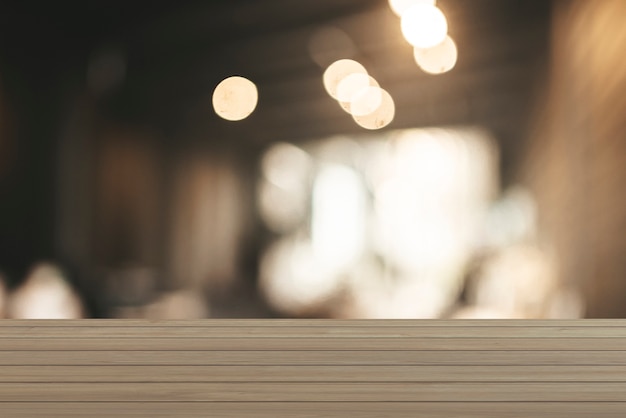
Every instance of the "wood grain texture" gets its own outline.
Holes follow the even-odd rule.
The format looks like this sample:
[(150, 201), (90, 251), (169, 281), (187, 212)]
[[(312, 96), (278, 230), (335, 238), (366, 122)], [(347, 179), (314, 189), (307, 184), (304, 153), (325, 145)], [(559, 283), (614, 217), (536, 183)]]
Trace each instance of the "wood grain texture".
[(5, 321), (0, 324), (0, 416), (17, 417), (45, 416), (226, 417), (526, 417), (626, 417), (626, 321), (438, 321), (214, 320), (185, 322), (115, 321), (81, 321)]

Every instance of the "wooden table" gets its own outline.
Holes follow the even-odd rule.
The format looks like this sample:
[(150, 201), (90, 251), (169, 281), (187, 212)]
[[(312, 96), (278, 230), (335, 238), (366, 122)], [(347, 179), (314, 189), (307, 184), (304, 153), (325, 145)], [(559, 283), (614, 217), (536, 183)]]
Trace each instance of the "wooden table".
[(160, 322), (104, 320), (77, 321), (0, 321), (0, 417), (227, 417), (248, 418), (312, 417), (373, 418), (398, 417), (585, 417), (626, 417), (626, 320), (541, 321), (463, 321), (373, 320), (343, 321), (317, 320), (216, 320)]

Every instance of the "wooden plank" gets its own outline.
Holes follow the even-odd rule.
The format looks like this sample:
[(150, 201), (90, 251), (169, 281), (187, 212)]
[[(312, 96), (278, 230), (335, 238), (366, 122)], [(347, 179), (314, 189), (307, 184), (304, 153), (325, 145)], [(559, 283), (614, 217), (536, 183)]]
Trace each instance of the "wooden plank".
[(392, 383), (309, 383), (259, 383), (253, 382), (223, 383), (184, 383), (88, 383), (0, 383), (0, 402), (143, 402), (300, 402), (304, 400), (311, 402), (544, 402), (590, 401), (595, 402), (623, 402), (626, 392), (626, 383), (609, 382), (593, 383), (431, 383), (412, 382)]
[(342, 338), (422, 338), (505, 338), (509, 339), (526, 338), (626, 338), (626, 326), (620, 327), (509, 327), (503, 326), (477, 327), (450, 326), (441, 328), (433, 327), (346, 327), (321, 326), (315, 327), (302, 327), (298, 326), (272, 327), (193, 327), (147, 326), (126, 327), (64, 327), (60, 326), (0, 327), (0, 341), (4, 338), (55, 338), (60, 339), (83, 338), (235, 338)]
[(15, 321), (0, 327), (0, 416), (136, 416), (313, 417), (354, 416), (371, 417), (392, 416), (431, 417), (626, 416), (626, 321), (599, 322), (597, 326), (579, 325), (575, 322), (546, 322), (538, 326), (506, 326), (507, 322), (479, 321), (465, 328), (457, 321), (438, 328), (434, 322), (393, 321), (390, 327), (383, 321), (365, 321), (334, 326), (332, 321), (310, 321), (305, 327), (298, 321), (241, 321), (230, 327), (219, 321), (166, 322), (132, 321), (65, 322)]
[(588, 418), (592, 417), (613, 418), (622, 418), (626, 410), (626, 403), (614, 402), (575, 402), (559, 403), (549, 402), (533, 403), (523, 402), (501, 403), (463, 402), (445, 403), (437, 402), (387, 403), (366, 402), (360, 403), (313, 403), (307, 402), (285, 403), (268, 402), (256, 403), (188, 403), (184, 402), (164, 403), (120, 402), (113, 403), (105, 402), (96, 403), (86, 402), (75, 403), (57, 402), (53, 403), (41, 402), (32, 403), (0, 403), (0, 408), (5, 416), (13, 418), (29, 418), (36, 417), (58, 418), (75, 417), (108, 418), (112, 416), (144, 418), (158, 417), (215, 418), (275, 418), (279, 417), (300, 418), (379, 418), (384, 417), (405, 418), (518, 418), (539, 417), (562, 418)]
[(0, 366), (0, 383), (98, 383), (108, 383), (121, 382), (125, 383), (212, 382), (626, 382), (626, 366), (463, 366), (303, 366), (168, 366)]
[(609, 366), (626, 365), (626, 351), (442, 351), (274, 351), (232, 351), (51, 351), (43, 353), (34, 351), (3, 351), (0, 356), (0, 365), (186, 365), (359, 365), (363, 366), (382, 365), (517, 365), (523, 366), (538, 365), (586, 365), (591, 366), (602, 365)]
[(22, 320), (8, 319), (0, 321), (0, 329), (12, 327), (24, 327), (28, 328), (37, 327), (65, 327), (84, 328), (107, 327), (139, 327), (152, 326), (177, 328), (178, 327), (215, 327), (222, 328), (245, 327), (265, 327), (269, 328), (286, 327), (331, 327), (335, 329), (345, 327), (385, 327), (427, 327), (432, 328), (455, 327), (519, 327), (523, 328), (544, 327), (626, 327), (626, 319), (591, 319), (569, 320), (527, 320), (505, 319), (483, 320), (431, 320), (409, 319), (365, 319), (345, 320), (323, 319), (211, 319), (189, 320), (137, 320), (129, 319), (125, 320), (113, 319), (65, 320)]
[(531, 351), (535, 350), (578, 351), (626, 351), (626, 338), (451, 338), (284, 338), (170, 338), (122, 338), (116, 337), (106, 338), (95, 338), (0, 338), (0, 351), (86, 351), (223, 351), (234, 350), (257, 351), (308, 351), (312, 350), (331, 351), (401, 351), (414, 350), (423, 351), (434, 350), (457, 351), (479, 350), (486, 351)]

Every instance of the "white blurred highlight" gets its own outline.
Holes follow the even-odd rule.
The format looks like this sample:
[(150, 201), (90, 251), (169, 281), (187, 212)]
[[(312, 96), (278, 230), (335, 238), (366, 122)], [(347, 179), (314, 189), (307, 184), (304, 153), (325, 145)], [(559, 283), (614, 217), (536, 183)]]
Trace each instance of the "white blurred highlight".
[(337, 100), (338, 98), (338, 89), (341, 82), (347, 77), (353, 74), (362, 74), (367, 76), (367, 70), (359, 63), (353, 60), (347, 59), (342, 59), (337, 61), (336, 61), (325, 70), (323, 77), (323, 82), (327, 92), (333, 98)]
[(519, 186), (514, 186), (504, 192), (503, 196), (491, 206), (486, 219), (482, 240), (485, 247), (490, 248), (500, 248), (520, 242), (536, 239), (537, 234), (537, 208), (536, 203), (531, 193), (526, 189)]
[(371, 113), (378, 108), (382, 99), (378, 82), (372, 77), (368, 75), (366, 80), (362, 74), (354, 74), (345, 78), (339, 86), (342, 91), (340, 95), (339, 103), (342, 109), (354, 116), (362, 116)]
[(231, 121), (238, 121), (247, 118), (256, 108), (258, 101), (258, 92), (254, 83), (244, 77), (234, 76), (225, 79), (216, 86), (213, 94), (212, 101), (214, 109), (217, 115), (224, 119)]
[(11, 294), (8, 310), (9, 317), (16, 319), (78, 319), (84, 316), (83, 306), (78, 296), (67, 282), (61, 270), (52, 264), (41, 264), (36, 266), (26, 280), (16, 291)]
[(443, 42), (448, 32), (448, 26), (446, 17), (437, 7), (426, 4), (418, 4), (413, 6), (402, 15), (401, 26), (402, 33), (407, 41), (416, 48), (430, 48)]
[(415, 129), (361, 138), (357, 141), (342, 137), (306, 144), (302, 148), (311, 161), (310, 178), (306, 191), (311, 200), (311, 213), (278, 241), (263, 257), (261, 287), (271, 305), (284, 312), (296, 315), (325, 314), (347, 318), (438, 318), (454, 304), (463, 283), (464, 271), (486, 212), (495, 193), (497, 174), (497, 149), (489, 134), (477, 129)]
[(366, 220), (364, 188), (360, 178), (356, 172), (344, 166), (334, 165), (328, 165), (322, 169), (316, 180), (313, 190), (312, 237), (313, 249), (317, 259), (330, 269), (339, 270), (345, 267), (356, 259), (363, 252), (365, 224)]
[(310, 243), (306, 240), (296, 237), (282, 239), (270, 247), (261, 260), (261, 268), (260, 287), (265, 296), (272, 306), (286, 313), (296, 314), (313, 306), (322, 304), (334, 296), (340, 287), (340, 283), (332, 270), (325, 268), (323, 264), (319, 262)]
[(421, 4), (434, 5), (436, 4), (436, 0), (389, 0), (390, 7), (395, 14), (400, 17), (408, 10), (413, 6), (417, 4)]
[(455, 42), (450, 36), (446, 36), (445, 40), (439, 44), (430, 48), (414, 48), (414, 58), (419, 67), (424, 71), (430, 74), (443, 74), (453, 69), (456, 64), (458, 57), (458, 51)]
[[(385, 89), (379, 89), (380, 97), (380, 105), (372, 112), (362, 116), (358, 115), (353, 115), (353, 118), (358, 125), (369, 130), (375, 130), (384, 128), (392, 122), (395, 116), (395, 104), (390, 94)], [(363, 107), (367, 110), (367, 104)], [(372, 95), (376, 97), (377, 92)]]
[(341, 102), (350, 102), (353, 96), (361, 90), (369, 86), (370, 86), (370, 79), (372, 79), (368, 74), (360, 73), (354, 73), (347, 76), (338, 84), (337, 89), (337, 100)]
[(375, 193), (375, 225), (377, 249), (387, 260), (409, 276), (429, 281), (438, 288), (446, 303), (451, 303), (462, 282), (462, 273), (472, 248), (475, 236), (480, 230), (480, 226), (496, 187), (494, 180), (497, 172), (497, 160), (493, 152), (495, 146), (487, 135), (480, 131), (467, 130), (420, 129), (399, 132), (388, 154), (383, 161), (373, 182)]
[(349, 104), (350, 113), (356, 117), (361, 117), (370, 115), (376, 111), (381, 106), (383, 97), (382, 89), (377, 86), (371, 85), (359, 90), (352, 98)]
[[(470, 295), (470, 299), (474, 305), (502, 312), (506, 317), (515, 318), (540, 318), (548, 316), (551, 300), (556, 293), (556, 277), (554, 264), (548, 255), (536, 247), (527, 245), (516, 245), (507, 247), (486, 263), (476, 286)], [(554, 305), (553, 315), (563, 314), (563, 309), (557, 305)]]
[(259, 184), (258, 204), (261, 215), (267, 226), (276, 233), (285, 233), (303, 221), (307, 212), (307, 186), (312, 163), (309, 155), (299, 147), (285, 143), (279, 143), (274, 145), (267, 151), (262, 160), (262, 168), (263, 178)]

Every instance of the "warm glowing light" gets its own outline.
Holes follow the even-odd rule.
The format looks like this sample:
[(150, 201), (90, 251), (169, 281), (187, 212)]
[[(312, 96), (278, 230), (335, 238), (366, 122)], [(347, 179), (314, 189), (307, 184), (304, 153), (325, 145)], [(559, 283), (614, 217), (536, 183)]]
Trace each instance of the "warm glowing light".
[(389, 0), (389, 4), (392, 10), (396, 15), (401, 16), (409, 9), (413, 6), (417, 4), (422, 4), (435, 5), (437, 0)]
[(426, 4), (418, 4), (413, 6), (402, 15), (401, 26), (402, 32), (406, 40), (415, 47), (420, 48), (430, 48), (444, 41), (448, 30), (448, 26), (446, 18), (439, 8)]
[(262, 170), (265, 178), (272, 183), (284, 189), (293, 189), (302, 187), (301, 183), (308, 173), (307, 171), (310, 164), (310, 156), (302, 149), (294, 145), (286, 143), (276, 143), (266, 152), (262, 159)]
[(378, 88), (381, 95), (380, 105), (371, 113), (363, 116), (353, 116), (353, 117), (357, 124), (366, 129), (374, 130), (383, 128), (391, 123), (395, 115), (395, 104), (390, 94), (383, 89)]
[[(305, 204), (297, 222), (278, 231), (280, 237), (261, 257), (259, 287), (273, 309), (294, 316), (326, 315), (350, 318), (434, 318), (449, 314), (458, 297), (470, 257), (476, 251), (486, 213), (497, 190), (497, 148), (495, 142), (481, 129), (422, 129), (406, 131), (392, 131), (354, 138), (339, 136), (296, 146), (283, 143), (263, 158), (263, 183), (285, 192), (272, 198), (270, 207), (282, 209), (290, 200), (302, 199)], [(554, 315), (575, 315), (562, 309), (572, 298), (564, 297), (562, 302), (554, 303)], [(302, 181), (296, 181), (301, 166), (308, 167)], [(467, 303), (475, 303), (476, 297), (468, 290)], [(497, 311), (498, 306), (480, 306)]]
[(359, 63), (353, 60), (343, 59), (335, 62), (328, 67), (325, 72), (323, 78), (324, 85), (329, 95), (335, 99), (338, 99), (338, 88), (341, 82), (347, 77), (353, 74), (362, 74), (367, 75), (366, 69)]
[(424, 71), (431, 74), (441, 74), (450, 71), (456, 65), (458, 54), (456, 45), (453, 39), (448, 35), (443, 42), (433, 47), (424, 49), (420, 48), (414, 48), (414, 58), (419, 67)]
[(326, 267), (333, 269), (339, 269), (349, 264), (362, 252), (365, 239), (364, 235), (366, 219), (366, 203), (363, 184), (357, 172), (345, 166), (339, 165), (329, 165), (322, 169), (315, 182), (313, 193), (312, 234), (312, 241), (313, 249), (317, 259)]
[(349, 102), (356, 93), (370, 85), (370, 76), (366, 74), (362, 73), (354, 73), (347, 76), (338, 84), (337, 89), (337, 100), (341, 102)]
[(282, 239), (271, 246), (262, 258), (260, 268), (260, 288), (264, 295), (272, 306), (286, 313), (297, 314), (302, 310), (330, 300), (337, 291), (341, 283), (340, 278), (330, 270), (324, 266), (316, 256), (310, 243), (296, 237)]
[(344, 110), (354, 116), (363, 116), (371, 113), (379, 107), (381, 100), (381, 96), (378, 82), (372, 77), (357, 73), (346, 77), (340, 84), (338, 89), (339, 103)]
[(258, 92), (254, 83), (244, 77), (234, 76), (225, 79), (217, 85), (213, 94), (213, 107), (218, 116), (230, 121), (237, 121), (245, 119), (255, 110), (258, 100)]
[(362, 89), (353, 96), (349, 104), (350, 113), (356, 117), (362, 117), (370, 115), (378, 109), (381, 105), (383, 96), (382, 89), (377, 86), (369, 86), (363, 89)]
[(36, 266), (26, 280), (11, 296), (8, 309), (9, 316), (14, 319), (78, 319), (83, 317), (83, 307), (79, 297), (66, 280), (61, 270), (54, 265), (46, 264), (41, 264)]
[(545, 308), (553, 297), (557, 284), (555, 267), (553, 258), (549, 254), (535, 246), (522, 244), (517, 244), (504, 248), (485, 261), (480, 271), (475, 287), (468, 292), (468, 299), (476, 305), (504, 312), (508, 317), (517, 318), (537, 318), (545, 314)]
[(291, 144), (283, 143), (276, 143), (263, 155), (262, 164), (263, 178), (259, 185), (258, 204), (262, 218), (270, 229), (279, 233), (285, 233), (296, 227), (302, 222), (308, 211), (307, 184), (311, 164), (310, 157), (304, 150)]

